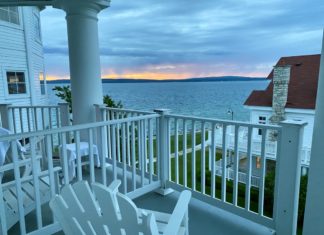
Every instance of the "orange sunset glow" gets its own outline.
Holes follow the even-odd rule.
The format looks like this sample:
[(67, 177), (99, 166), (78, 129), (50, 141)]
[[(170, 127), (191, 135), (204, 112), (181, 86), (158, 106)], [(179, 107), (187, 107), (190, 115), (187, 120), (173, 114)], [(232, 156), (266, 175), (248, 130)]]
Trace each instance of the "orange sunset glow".
[[(151, 72), (147, 71), (149, 72), (139, 72), (119, 73), (121, 74), (115, 73), (102, 73), (102, 78), (113, 79), (122, 79), (120, 78), (129, 79), (141, 79), (146, 80), (144, 79), (157, 80), (165, 80), (180, 79), (184, 79), (202, 77), (209, 77), (232, 76), (236, 76), (259, 77), (265, 77), (265, 73), (261, 72), (252, 72), (244, 74), (240, 73), (228, 73), (224, 72), (214, 73), (175, 73)], [(71, 78), (67, 75), (61, 75), (47, 74), (46, 79), (48, 81), (65, 79), (67, 80)]]

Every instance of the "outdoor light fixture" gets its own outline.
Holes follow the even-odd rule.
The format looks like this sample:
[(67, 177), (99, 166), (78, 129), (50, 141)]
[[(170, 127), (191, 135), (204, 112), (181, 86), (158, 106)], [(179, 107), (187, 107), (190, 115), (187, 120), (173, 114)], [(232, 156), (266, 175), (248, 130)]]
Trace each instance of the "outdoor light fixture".
[(230, 115), (231, 115), (231, 120), (233, 120), (234, 116), (234, 112), (230, 107), (227, 111), (227, 114)]

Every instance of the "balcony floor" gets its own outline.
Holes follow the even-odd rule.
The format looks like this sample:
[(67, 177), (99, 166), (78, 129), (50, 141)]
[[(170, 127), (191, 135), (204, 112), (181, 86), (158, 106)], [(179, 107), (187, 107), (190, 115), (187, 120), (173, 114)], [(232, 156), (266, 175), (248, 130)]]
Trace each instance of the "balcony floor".
[[(193, 198), (192, 197), (189, 207), (189, 230), (190, 234), (219, 235), (263, 235), (274, 234), (272, 230), (243, 218)], [(141, 208), (160, 211), (163, 212), (171, 213), (176, 204), (179, 193), (176, 191), (168, 195), (164, 196), (157, 193), (153, 192), (144, 195), (134, 200), (136, 205)], [(49, 206), (47, 204), (42, 206), (43, 222), (44, 225), (51, 222), (52, 218)], [(26, 216), (26, 224), (29, 229), (36, 229), (36, 215), (35, 211)], [(9, 230), (9, 234), (20, 234), (19, 229), (19, 224), (17, 224)], [(96, 174), (99, 178), (101, 173), (100, 170), (96, 169)], [(106, 177), (111, 179), (111, 171)], [(65, 234), (62, 232), (57, 233), (57, 235)]]

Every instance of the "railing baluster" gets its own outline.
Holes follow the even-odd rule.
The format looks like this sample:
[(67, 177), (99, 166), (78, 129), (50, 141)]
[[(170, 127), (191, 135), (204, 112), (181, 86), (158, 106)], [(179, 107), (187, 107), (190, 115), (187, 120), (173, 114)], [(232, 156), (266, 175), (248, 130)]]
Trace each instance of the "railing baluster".
[(82, 181), (82, 166), (80, 150), (80, 133), (79, 131), (75, 131), (74, 133), (75, 139), (76, 154), (77, 158), (76, 160), (77, 166), (77, 175), (78, 181)]
[(38, 129), (38, 120), (37, 111), (37, 107), (35, 107), (34, 110), (34, 115), (35, 129), (34, 131), (37, 131)]
[(223, 134), (222, 143), (222, 182), (221, 195), (221, 199), (224, 203), (226, 200), (226, 187), (227, 169), (227, 125), (224, 124), (223, 127), (222, 136)]
[(67, 150), (66, 145), (67, 144), (66, 137), (67, 132), (62, 132), (61, 135), (62, 144), (60, 148), (61, 148), (61, 161), (63, 164), (64, 183), (65, 185), (69, 184), (70, 178), (68, 168)]
[(42, 130), (44, 130), (46, 125), (45, 120), (46, 119), (45, 116), (45, 111), (44, 113), (45, 108), (42, 107), (41, 109), (42, 123)]
[(178, 134), (179, 128), (178, 119), (175, 118), (175, 135), (174, 139), (175, 143), (175, 149), (174, 153), (175, 157), (175, 181), (178, 185), (179, 183), (179, 145)]
[(237, 124), (235, 127), (235, 136), (234, 153), (234, 169), (233, 186), (233, 203), (236, 207), (237, 206), (238, 200), (238, 182), (239, 164), (239, 142), (239, 127)]
[(192, 134), (191, 132), (192, 138), (192, 144), (191, 142), (192, 147), (192, 151), (191, 168), (192, 168), (191, 170), (192, 176), (191, 174), (192, 180), (192, 189), (195, 190), (196, 190), (196, 147), (195, 149), (196, 141), (196, 134), (195, 130), (196, 126), (195, 125), (195, 121), (192, 121)]
[(126, 131), (126, 135), (127, 145), (126, 143), (127, 149), (127, 163), (130, 167), (131, 165), (130, 157), (131, 158), (130, 154), (131, 156), (130, 151), (130, 123), (128, 122), (127, 121), (126, 128), (127, 126)]
[(216, 125), (215, 123), (211, 123), (212, 131), (212, 141), (210, 158), (211, 164), (211, 195), (214, 199), (216, 194), (215, 191), (216, 184), (215, 177), (215, 164), (216, 146), (215, 125)]
[(28, 132), (32, 131), (31, 130), (31, 121), (30, 114), (31, 108), (26, 108), (27, 116), (27, 120)]
[(160, 155), (160, 147), (159, 142), (157, 137), (160, 136), (160, 128), (158, 128), (160, 125), (160, 120), (158, 117), (156, 120), (156, 127), (157, 125), (156, 132), (156, 140), (157, 140), (155, 144), (156, 144), (156, 160), (157, 158), (156, 165), (156, 175), (157, 175), (159, 179), (161, 179), (160, 170), (160, 160), (159, 160), (161, 156)]
[(251, 181), (251, 175), (252, 171), (251, 167), (252, 163), (252, 141), (253, 129), (250, 125), (248, 128), (248, 134), (247, 159), (247, 167), (246, 180), (245, 199), (245, 209), (249, 211), (250, 209), (250, 199)]
[(121, 148), (120, 141), (120, 124), (118, 124), (120, 123), (116, 124), (116, 128), (117, 132), (116, 136), (117, 142), (117, 156), (118, 162), (121, 162), (121, 151), (120, 146)]
[(144, 162), (143, 163), (145, 172), (148, 172), (148, 161), (147, 140), (147, 125), (146, 120), (143, 120), (143, 142), (144, 154), (143, 158)]
[[(107, 180), (106, 163), (107, 149), (106, 143), (107, 139), (105, 135), (105, 126), (101, 126), (100, 128), (101, 140), (101, 151), (102, 155), (101, 156), (101, 163), (100, 161), (101, 167), (102, 179), (102, 183), (107, 186)], [(90, 147), (93, 148), (93, 146)]]
[(53, 163), (52, 148), (53, 145), (51, 145), (51, 135), (46, 135), (45, 139), (46, 143), (46, 154), (48, 166), (49, 175), (50, 189), (51, 193), (51, 197), (54, 197), (55, 195), (56, 190), (55, 187), (55, 183), (53, 167)]
[(132, 169), (132, 182), (133, 190), (137, 189), (136, 188), (136, 155), (135, 134), (135, 123), (133, 120), (131, 123), (131, 141), (132, 149), (131, 147)]
[(201, 191), (204, 195), (205, 193), (205, 168), (206, 164), (205, 153), (205, 134), (206, 124), (203, 120), (202, 124), (201, 135)]
[(16, 120), (16, 115), (15, 108), (12, 107), (11, 109), (12, 115), (12, 119), (13, 125), (14, 133), (17, 133)]
[(187, 186), (187, 128), (186, 121), (187, 120), (183, 119), (183, 184), (186, 188)]
[(22, 108), (18, 108), (19, 113), (19, 117), (20, 121), (19, 119), (20, 125), (20, 132), (23, 133), (24, 131), (23, 121)]
[(126, 137), (125, 130), (125, 123), (123, 123), (121, 127), (122, 135), (122, 158), (123, 174), (123, 193), (126, 194), (127, 192), (127, 178), (126, 157), (126, 142), (125, 135)]
[(116, 125), (118, 124), (113, 124), (112, 127), (112, 154), (113, 170), (113, 179), (116, 180), (117, 178), (117, 171), (116, 166), (117, 168), (116, 160), (117, 162), (116, 155)]
[(148, 120), (149, 124), (148, 122), (149, 132), (149, 180), (150, 184), (152, 182), (153, 170), (153, 125), (152, 121), (154, 120), (150, 119)]
[(146, 159), (145, 152), (145, 133), (144, 124), (144, 120), (142, 121), (140, 121), (140, 129), (141, 129), (139, 137), (141, 139), (140, 143), (141, 149), (141, 156), (140, 154), (139, 159), (141, 159), (140, 163), (141, 165), (141, 187), (145, 186), (144, 185), (145, 167), (145, 157)]
[[(95, 181), (95, 175), (94, 160), (93, 141), (93, 129), (91, 128), (88, 129), (89, 143), (89, 158), (90, 166), (90, 183), (94, 183)], [(102, 158), (106, 157), (102, 154), (101, 158)], [(101, 165), (102, 168), (106, 167), (104, 166), (106, 165)], [(101, 162), (103, 162), (103, 159), (101, 159)]]
[(265, 182), (266, 164), (266, 155), (265, 157), (266, 139), (267, 131), (266, 129), (262, 129), (262, 133), (261, 148), (261, 173), (259, 183), (259, 198), (258, 211), (259, 215), (263, 216), (263, 212), (264, 206), (263, 207), (264, 201), (264, 190)]

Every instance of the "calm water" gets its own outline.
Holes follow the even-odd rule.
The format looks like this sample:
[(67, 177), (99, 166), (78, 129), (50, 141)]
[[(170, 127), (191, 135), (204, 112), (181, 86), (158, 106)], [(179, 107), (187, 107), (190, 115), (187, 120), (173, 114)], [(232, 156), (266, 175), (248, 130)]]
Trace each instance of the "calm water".
[[(223, 119), (231, 119), (231, 115), (227, 113), (228, 109), (232, 109), (234, 113), (234, 119), (245, 121), (249, 120), (249, 111), (243, 107), (244, 102), (252, 90), (264, 90), (268, 84), (268, 81), (241, 82), (236, 82), (229, 81), (227, 82), (197, 82), (175, 83), (137, 83), (103, 84), (103, 93), (108, 94), (115, 100), (121, 100), (125, 108), (144, 110), (152, 110), (158, 108), (169, 108), (173, 113)], [(53, 104), (59, 102), (59, 98), (54, 95), (52, 88), (59, 84), (48, 84), (48, 90), (50, 99)]]

